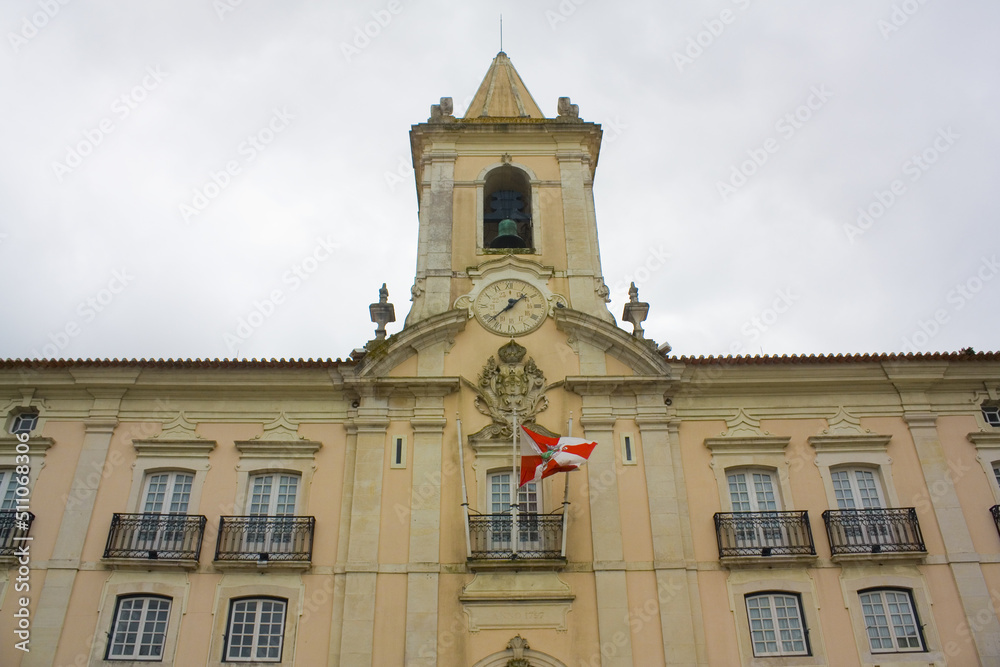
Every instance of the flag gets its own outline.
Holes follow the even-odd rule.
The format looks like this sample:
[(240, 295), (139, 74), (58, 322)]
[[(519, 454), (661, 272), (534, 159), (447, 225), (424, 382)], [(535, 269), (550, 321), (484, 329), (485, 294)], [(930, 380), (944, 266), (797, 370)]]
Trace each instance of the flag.
[(549, 437), (534, 432), (522, 426), (520, 439), (521, 465), (520, 486), (539, 480), (559, 472), (568, 472), (577, 469), (587, 461), (597, 443), (574, 437)]

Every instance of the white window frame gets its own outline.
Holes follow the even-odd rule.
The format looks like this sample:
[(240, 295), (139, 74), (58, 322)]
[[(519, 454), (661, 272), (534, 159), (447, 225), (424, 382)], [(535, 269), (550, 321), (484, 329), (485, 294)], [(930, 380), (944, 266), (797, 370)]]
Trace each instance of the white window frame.
[[(783, 511), (783, 505), (780, 490), (780, 486), (773, 471), (766, 468), (752, 467), (727, 468), (724, 472), (729, 493), (729, 503), (732, 512), (749, 512), (758, 513)], [(746, 485), (748, 509), (735, 509), (732, 486), (733, 477), (744, 476), (742, 481)], [(770, 486), (769, 491), (773, 497), (771, 501), (775, 507), (761, 506), (760, 494), (764, 491), (763, 486), (765, 482)]]
[(885, 508), (897, 508), (901, 506), (898, 497), (891, 472), (892, 461), (887, 450), (891, 437), (872, 434), (825, 435), (809, 437), (809, 442), (815, 450), (815, 464), (819, 470), (827, 496), (828, 508), (839, 509), (836, 497), (831, 471), (849, 468), (864, 468), (873, 471), (880, 485), (881, 499)]
[[(835, 504), (831, 507), (839, 510), (854, 509), (886, 509), (884, 490), (879, 469), (875, 467), (855, 465), (840, 465), (830, 468), (831, 483), (834, 488), (834, 496)], [(859, 473), (866, 473), (872, 475), (877, 504), (865, 507), (860, 484), (857, 478)], [(840, 499), (836, 497), (836, 484), (834, 477), (839, 473), (847, 474), (848, 488), (851, 494), (851, 502), (854, 507), (842, 507)]]
[(923, 647), (918, 664), (946, 664), (949, 660), (942, 650), (942, 642), (935, 623), (935, 617), (931, 611), (931, 600), (927, 583), (922, 575), (893, 574), (881, 568), (878, 572), (871, 572), (870, 568), (860, 568), (856, 570), (844, 570), (841, 577), (841, 585), (844, 597), (843, 601), (850, 615), (857, 647), (862, 664), (889, 664), (900, 660), (910, 665), (916, 651), (896, 652), (873, 652), (868, 637), (860, 595), (866, 592), (889, 589), (908, 592), (915, 617), (919, 625)]
[(733, 512), (728, 482), (728, 473), (740, 469), (752, 469), (772, 472), (776, 495), (781, 499), (781, 507), (794, 509), (795, 505), (789, 482), (789, 462), (786, 457), (786, 450), (791, 438), (778, 436), (725, 436), (706, 439), (704, 444), (712, 453), (711, 467), (714, 468), (722, 512)]
[[(223, 662), (252, 662), (281, 663), (283, 659), (282, 655), (284, 650), (285, 634), (287, 628), (288, 600), (284, 598), (266, 597), (231, 598), (229, 606), (229, 612), (227, 620)], [(265, 612), (263, 608), (266, 604), (281, 605), (281, 631), (278, 637), (277, 656), (265, 656), (255, 655), (262, 649), (274, 648), (261, 645), (261, 618), (264, 613), (276, 613), (272, 610)], [(254, 604), (254, 616), (252, 633), (248, 634), (251, 639), (250, 656), (232, 656), (233, 648), (245, 648), (233, 646), (232, 642), (238, 613), (247, 613), (247, 610), (238, 610), (239, 606)]]
[[(168, 596), (135, 594), (118, 596), (107, 647), (105, 661), (163, 661), (173, 601)], [(143, 602), (139, 611), (138, 627), (134, 633), (125, 632), (119, 627), (123, 621), (124, 604), (138, 601)], [(159, 653), (155, 655), (140, 655), (144, 644), (142, 640), (149, 634), (159, 637), (159, 641), (149, 643), (159, 648)], [(127, 653), (113, 654), (117, 645), (132, 649)], [(150, 609), (151, 602), (166, 603), (166, 608)], [(127, 638), (129, 634), (135, 634), (134, 641), (130, 644), (126, 641), (118, 641)], [(152, 613), (163, 614), (164, 618), (150, 618)], [(161, 632), (155, 632), (157, 623), (163, 623)]]
[[(857, 592), (869, 649), (872, 654), (926, 652), (926, 646), (913, 596), (909, 589), (887, 588), (865, 589)], [(896, 613), (892, 612), (890, 604), (898, 604), (905, 601), (906, 610), (897, 609)], [(888, 637), (872, 637), (872, 630), (877, 628), (887, 633)], [(890, 647), (881, 646), (875, 647), (874, 642), (890, 642)], [(905, 638), (907, 644), (915, 641), (916, 645), (900, 646), (900, 640)], [(875, 623), (871, 622), (876, 615)]]
[[(296, 471), (269, 471), (250, 474), (248, 481), (248, 492), (245, 507), (245, 515), (250, 516), (275, 517), (284, 516), (297, 516), (302, 484), (302, 474)], [(285, 479), (294, 479), (294, 498), (292, 504), (292, 510), (279, 512), (277, 507), (281, 493), (281, 489)], [(268, 491), (266, 508), (254, 510), (258, 482), (266, 478), (271, 478)]]
[[(533, 481), (517, 489), (518, 503), (518, 550), (537, 550), (542, 548), (542, 537), (537, 524), (532, 519), (542, 514), (542, 501), (540, 483)], [(487, 485), (488, 501), (491, 515), (510, 515), (510, 477), (513, 473), (511, 468), (490, 470), (487, 475)], [(509, 525), (507, 530), (491, 530), (487, 542), (494, 552), (511, 549)], [(493, 483), (495, 479), (506, 476), (507, 482), (500, 481), (500, 495), (507, 498), (506, 504), (501, 498), (499, 505), (494, 501)]]
[(157, 577), (160, 581), (153, 580), (147, 573), (145, 576), (130, 572), (113, 571), (101, 592), (99, 610), (94, 637), (89, 649), (90, 657), (89, 665), (117, 665), (128, 664), (129, 660), (140, 660), (135, 658), (115, 659), (107, 659), (108, 649), (118, 613), (118, 601), (123, 598), (142, 596), (165, 598), (171, 601), (166, 629), (163, 654), (159, 661), (169, 665), (174, 663), (181, 617), (187, 605), (190, 583), (183, 574)]
[[(194, 487), (195, 471), (182, 469), (178, 470), (159, 470), (147, 472), (141, 496), (140, 512), (146, 514), (183, 515), (190, 514), (191, 497)], [(151, 484), (156, 477), (162, 475), (167, 475), (168, 477), (163, 499), (158, 510), (147, 509), (150, 499)], [(183, 511), (170, 511), (177, 497), (179, 483), (190, 483), (191, 488), (187, 490), (183, 505)], [(180, 475), (191, 480), (188, 482), (179, 480)]]
[[(806, 656), (811, 655), (807, 629), (803, 612), (801, 596), (795, 592), (775, 591), (767, 591), (745, 595), (745, 599), (753, 656), (760, 657)], [(794, 608), (795, 614), (794, 621), (798, 622), (798, 628), (780, 628), (781, 620), (793, 620), (790, 615), (779, 619), (778, 612), (782, 609)], [(759, 645), (770, 643), (763, 633), (771, 633), (776, 648), (772, 651), (758, 651)], [(755, 611), (766, 611), (770, 618), (765, 618), (761, 615), (755, 619)], [(750, 601), (767, 601), (767, 606), (752, 605)], [(771, 627), (765, 628), (762, 622), (755, 629), (755, 621), (767, 621)], [(801, 643), (802, 649), (786, 648), (787, 645)]]
[(16, 479), (17, 475), (14, 467), (0, 466), (0, 511), (9, 510), (16, 510), (17, 506), (16, 501), (17, 497), (16, 493), (16, 489), (20, 486)]

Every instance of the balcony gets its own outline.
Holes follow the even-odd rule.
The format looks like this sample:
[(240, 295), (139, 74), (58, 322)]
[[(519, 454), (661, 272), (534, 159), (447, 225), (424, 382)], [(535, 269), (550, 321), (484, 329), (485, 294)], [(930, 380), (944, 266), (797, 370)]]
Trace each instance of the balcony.
[(881, 509), (826, 510), (822, 515), (825, 522), (833, 556), (857, 554), (922, 553), (926, 551), (915, 509), (909, 508)]
[(27, 537), (34, 518), (32, 513), (26, 511), (27, 519), (22, 521), (16, 520), (17, 510), (2, 510), (0, 514), (0, 558), (11, 558), (15, 556), (15, 550), (22, 545), (20, 538)]
[(714, 517), (720, 558), (763, 557), (761, 558), (815, 556), (816, 552), (807, 511), (766, 511), (757, 512), (716, 513)]
[(990, 508), (990, 511), (998, 530), (998, 533), (1000, 533), (1000, 505), (995, 505)]
[(564, 514), (525, 514), (517, 516), (516, 542), (512, 542), (513, 519), (510, 514), (472, 515), (468, 516), (469, 527), (470, 553), (469, 559), (475, 561), (542, 561), (565, 560), (563, 540)]
[(222, 516), (220, 522), (215, 557), (217, 564), (228, 563), (252, 563), (262, 567), (272, 564), (308, 565), (311, 561), (315, 523), (315, 518), (311, 516)]
[(195, 564), (199, 556), (207, 517), (199, 515), (169, 515), (149, 513), (129, 514), (114, 513), (104, 555), (104, 559), (127, 559), (185, 561)]

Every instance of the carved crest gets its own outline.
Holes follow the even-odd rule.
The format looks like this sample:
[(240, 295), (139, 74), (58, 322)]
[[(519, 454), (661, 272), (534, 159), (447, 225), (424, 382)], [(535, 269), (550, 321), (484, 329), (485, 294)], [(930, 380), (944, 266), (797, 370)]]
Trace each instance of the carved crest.
[(534, 422), (536, 415), (548, 408), (548, 400), (543, 394), (554, 384), (546, 387), (544, 374), (530, 357), (523, 363), (526, 352), (524, 347), (512, 340), (497, 351), (500, 362), (491, 356), (479, 374), (478, 383), (473, 387), (476, 392), (475, 407), (494, 422), (470, 437), (487, 439), (500, 438), (511, 438), (513, 434), (513, 415), (516, 410), (519, 425), (530, 425), (539, 432), (549, 435), (555, 435)]

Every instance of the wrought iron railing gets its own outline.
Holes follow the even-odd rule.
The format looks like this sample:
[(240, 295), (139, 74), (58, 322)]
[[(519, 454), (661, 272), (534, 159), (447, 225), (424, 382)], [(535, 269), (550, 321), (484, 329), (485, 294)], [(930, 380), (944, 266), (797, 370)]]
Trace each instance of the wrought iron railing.
[(173, 515), (149, 513), (130, 514), (114, 513), (103, 558), (190, 560), (197, 561), (200, 553), (206, 520), (206, 516), (196, 515)]
[(315, 523), (315, 517), (309, 516), (222, 516), (220, 520), (215, 557), (217, 561), (293, 562), (311, 561)]
[[(0, 514), (0, 556), (15, 556), (15, 550), (23, 543), (18, 539), (27, 537), (34, 518), (33, 514), (29, 512), (19, 512), (15, 510), (2, 510)], [(18, 514), (27, 515), (18, 520)]]
[(994, 521), (997, 527), (998, 533), (1000, 533), (1000, 505), (995, 505), (990, 508), (990, 511), (994, 519)]
[(833, 555), (921, 552), (926, 551), (915, 509), (910, 508), (872, 509), (826, 510), (823, 516)]
[(767, 511), (757, 512), (716, 513), (714, 517), (720, 557), (799, 555), (815, 555), (815, 548), (807, 511)]
[(517, 516), (516, 541), (512, 541), (513, 521), (510, 514), (472, 515), (468, 516), (471, 548), (470, 558), (474, 560), (545, 560), (562, 558), (563, 514), (534, 514), (524, 513)]

